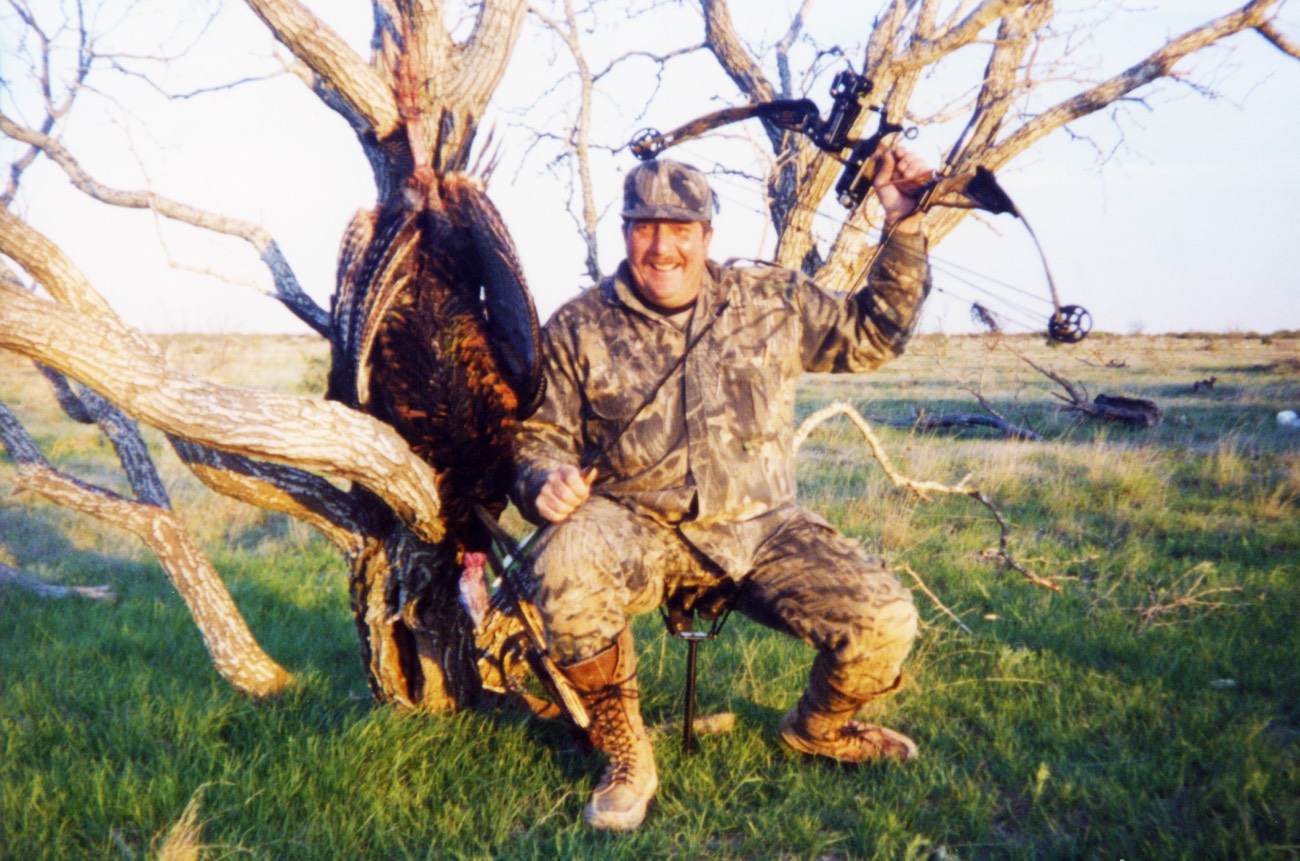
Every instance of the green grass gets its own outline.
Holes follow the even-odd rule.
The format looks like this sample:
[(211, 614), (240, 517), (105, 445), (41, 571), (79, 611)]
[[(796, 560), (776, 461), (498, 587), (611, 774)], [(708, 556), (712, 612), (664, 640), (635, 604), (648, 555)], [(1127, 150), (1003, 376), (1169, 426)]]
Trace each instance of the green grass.
[[(1034, 425), (1045, 441), (1013, 444), (976, 432), (919, 435), (877, 428), (895, 463), (913, 477), (952, 482), (969, 472), (1011, 522), (1015, 557), (1062, 588), (1056, 595), (989, 561), (981, 551), (998, 543), (997, 525), (983, 508), (960, 496), (919, 502), (892, 488), (849, 423), (839, 419), (815, 431), (799, 456), (801, 497), (871, 549), (910, 567), (974, 633), (969, 636), (918, 591), (924, 626), (899, 693), (870, 713), (917, 738), (923, 757), (908, 767), (845, 768), (800, 759), (775, 743), (776, 724), (802, 688), (811, 650), (737, 618), (700, 651), (699, 711), (734, 711), (738, 727), (685, 757), (676, 736), (659, 737), (660, 793), (642, 830), (622, 837), (589, 832), (580, 808), (601, 766), (559, 727), (506, 711), (443, 715), (405, 715), (370, 702), (346, 605), (343, 564), (323, 541), (298, 525), (208, 496), (165, 458), (163, 472), (264, 647), (300, 678), (292, 693), (262, 705), (241, 699), (216, 677), (190, 620), (157, 565), (127, 539), (21, 497), (0, 502), (0, 560), (69, 583), (110, 583), (122, 597), (115, 605), (51, 600), (0, 589), (0, 859), (157, 858), (167, 831), (195, 803), (204, 859), (646, 858), (803, 859), (1280, 859), (1300, 856), (1300, 432), (1278, 429), (1273, 414), (1300, 403), (1296, 339), (1095, 337), (1066, 351), (1022, 341), (1016, 347), (1096, 392), (1153, 397), (1166, 412), (1159, 428), (1137, 431), (1084, 423), (1054, 408), (1048, 382), (1002, 351), (989, 353), (978, 339), (922, 338), (905, 358), (868, 377), (810, 377), (800, 396), (800, 416), (832, 400), (851, 400), (865, 415), (904, 419), (915, 410), (976, 412), (963, 386), (976, 385), (1010, 420)], [(110, 451), (62, 426), (34, 386), (5, 366), (0, 395), (29, 421), (52, 457), (80, 474), (107, 475)], [(636, 621), (645, 715), (656, 727), (680, 716), (684, 653), (652, 615)], [(216, 363), (201, 372), (246, 374), (265, 343), (173, 344), (174, 353)], [(281, 361), (281, 389), (307, 391), (321, 364), (309, 351), (295, 372)], [(1212, 391), (1191, 392), (1192, 381), (1217, 375)], [(0, 461), (0, 493), (13, 483)]]

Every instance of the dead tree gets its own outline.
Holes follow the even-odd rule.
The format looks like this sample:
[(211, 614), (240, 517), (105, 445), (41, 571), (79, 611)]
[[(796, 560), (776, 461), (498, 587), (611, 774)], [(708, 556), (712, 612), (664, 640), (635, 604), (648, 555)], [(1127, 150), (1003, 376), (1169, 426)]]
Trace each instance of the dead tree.
[[(1112, 105), (1163, 78), (1177, 77), (1176, 64), (1198, 51), (1235, 34), (1254, 30), (1294, 57), (1297, 52), (1273, 26), (1277, 0), (1254, 0), (1173, 38), (1139, 62), (1058, 102), (1027, 112), (1024, 105), (1041, 81), (1052, 77), (1050, 42), (1055, 35), (1055, 4), (1028, 0), (981, 0), (975, 3), (948, 4), (937, 0), (889, 0), (881, 5), (861, 56), (848, 59), (873, 83), (865, 102), (880, 114), (864, 111), (857, 121), (857, 134), (868, 135), (883, 116), (897, 123), (924, 123), (933, 119), (912, 106), (928, 72), (943, 58), (962, 51), (979, 51), (987, 60), (973, 100), (949, 100), (948, 118), (962, 117), (965, 126), (946, 154), (941, 169), (955, 175), (979, 165), (995, 172), (1049, 134), (1082, 117)], [(768, 125), (765, 130), (773, 155), (767, 186), (772, 220), (778, 236), (776, 261), (786, 266), (805, 266), (822, 284), (833, 289), (848, 289), (862, 282), (872, 255), (862, 253), (866, 238), (881, 219), (871, 203), (850, 213), (824, 256), (814, 246), (813, 216), (841, 174), (841, 166), (802, 136)], [(701, 0), (707, 45), (743, 98), (752, 102), (792, 96), (788, 53), (813, 4), (804, 3), (785, 37), (773, 47), (778, 73), (772, 76), (742, 36), (726, 0)], [(926, 229), (932, 244), (948, 234), (970, 212), (940, 207), (931, 212)]]
[(1084, 385), (1070, 380), (1061, 374), (1036, 363), (1019, 351), (1005, 345), (1007, 351), (1059, 386), (1063, 390), (1050, 393), (1064, 404), (1063, 409), (1093, 419), (1136, 427), (1150, 428), (1160, 424), (1162, 413), (1158, 405), (1150, 400), (1130, 396), (1099, 394), (1091, 398)]
[[(333, 307), (322, 310), (302, 290), (276, 242), (263, 228), (152, 193), (109, 188), (86, 172), (56, 134), (65, 108), (47, 97), (46, 120), (28, 124), (0, 115), (0, 132), (30, 149), (15, 163), (7, 207), (23, 171), (38, 153), (54, 161), (80, 190), (110, 205), (149, 209), (164, 218), (241, 238), (253, 245), (270, 269), (280, 301), (333, 346), (328, 398), (298, 398), (221, 386), (174, 371), (152, 340), (124, 324), (60, 248), (7, 208), (0, 211), (0, 250), (40, 292), (13, 271), (0, 284), (0, 346), (48, 366), (68, 409), (105, 427), (131, 481), (135, 498), (124, 498), (57, 472), (8, 410), (0, 411), (0, 433), (23, 486), (56, 502), (133, 531), (147, 543), (187, 602), (221, 674), (249, 696), (274, 695), (290, 676), (258, 647), (222, 584), (172, 511), (133, 423), (157, 426), (197, 477), (218, 492), (304, 520), (335, 544), (349, 563), (352, 606), (370, 685), (377, 700), (423, 709), (455, 709), (477, 703), (483, 687), (508, 688), (501, 668), (521, 670), (508, 654), (517, 626), (496, 602), (477, 621), (464, 610), (462, 574), (474, 589), (488, 541), (477, 509), (498, 515), (505, 504), (511, 427), (538, 397), (537, 322), (507, 230), (468, 165), (477, 127), (513, 49), (526, 10), (522, 0), (492, 0), (478, 5), (468, 35), (455, 40), (440, 1), (374, 0), (374, 54), (367, 62), (297, 0), (249, 0), (249, 6), (296, 59), (298, 75), (354, 129), (374, 173), (378, 197), (374, 209), (358, 213), (344, 238)], [(93, 70), (93, 35), (78, 18), (82, 59), (70, 95)], [(51, 40), (25, 5), (16, 4), (37, 45), (49, 52)]]

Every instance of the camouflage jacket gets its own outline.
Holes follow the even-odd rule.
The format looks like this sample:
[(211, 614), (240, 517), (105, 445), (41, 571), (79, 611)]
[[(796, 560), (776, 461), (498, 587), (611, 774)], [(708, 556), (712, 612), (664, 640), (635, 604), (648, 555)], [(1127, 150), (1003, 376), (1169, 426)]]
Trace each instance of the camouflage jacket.
[(799, 273), (773, 266), (733, 267), (707, 263), (708, 277), (684, 331), (645, 306), (633, 291), (626, 262), (612, 277), (561, 307), (545, 325), (542, 348), (548, 391), (538, 411), (520, 427), (516, 440), (515, 501), (527, 518), (538, 518), (532, 504), (551, 470), (564, 463), (598, 467), (594, 490), (679, 529), (683, 536), (731, 576), (745, 575), (757, 547), (795, 503), (792, 445), (796, 382), (802, 371), (858, 372), (874, 368), (903, 352), (930, 286), (924, 238), (896, 234), (879, 255), (866, 287), (851, 295), (832, 294)]

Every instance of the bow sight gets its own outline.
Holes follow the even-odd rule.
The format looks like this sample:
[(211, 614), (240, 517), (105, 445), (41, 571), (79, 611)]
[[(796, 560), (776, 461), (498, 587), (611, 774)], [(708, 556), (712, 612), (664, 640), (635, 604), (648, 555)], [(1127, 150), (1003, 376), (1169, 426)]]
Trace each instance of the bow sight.
[[(628, 144), (633, 154), (643, 162), (654, 158), (668, 148), (721, 126), (757, 116), (782, 129), (805, 135), (818, 149), (831, 155), (844, 166), (835, 188), (836, 198), (846, 209), (856, 209), (870, 192), (877, 165), (873, 157), (885, 137), (897, 133), (910, 140), (916, 136), (918, 129), (891, 122), (878, 107), (863, 104), (873, 85), (868, 78), (847, 68), (836, 75), (831, 84), (832, 109), (824, 121), (815, 102), (808, 99), (781, 99), (724, 109), (703, 116), (664, 134), (651, 127), (638, 132)], [(1083, 340), (1091, 329), (1091, 318), (1087, 310), (1077, 305), (1061, 306), (1044, 254), (1035, 234), (990, 170), (977, 166), (974, 171), (943, 177), (935, 176), (921, 187), (918, 209), (925, 210), (936, 205), (1012, 214), (1024, 224), (1040, 253), (1049, 286), (1054, 312), (1048, 322), (1047, 333), (1052, 340), (1071, 344)], [(849, 136), (864, 109), (881, 115), (876, 132), (858, 140)]]
[[(847, 135), (863, 109), (861, 99), (872, 89), (871, 81), (847, 68), (838, 74), (833, 81), (830, 92), (834, 100), (832, 110), (827, 120), (808, 134), (818, 148), (833, 155), (842, 155), (844, 149), (849, 148), (849, 155), (844, 161), (844, 168), (835, 188), (837, 199), (844, 207), (851, 210), (861, 204), (871, 187), (875, 169), (871, 159), (884, 137), (898, 132), (908, 139), (916, 137), (917, 130), (889, 122), (882, 112), (876, 132), (865, 139), (851, 140)], [(870, 108), (879, 113), (880, 108)]]

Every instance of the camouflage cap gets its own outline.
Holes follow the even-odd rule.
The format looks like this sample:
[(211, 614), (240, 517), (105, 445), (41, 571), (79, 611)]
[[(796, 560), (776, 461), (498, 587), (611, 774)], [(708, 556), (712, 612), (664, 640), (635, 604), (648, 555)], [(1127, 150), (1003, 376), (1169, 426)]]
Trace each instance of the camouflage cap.
[(662, 219), (711, 223), (714, 207), (713, 193), (704, 175), (696, 169), (682, 163), (666, 160), (652, 160), (639, 165), (627, 174), (624, 185), (624, 199), (622, 217), (626, 219)]

